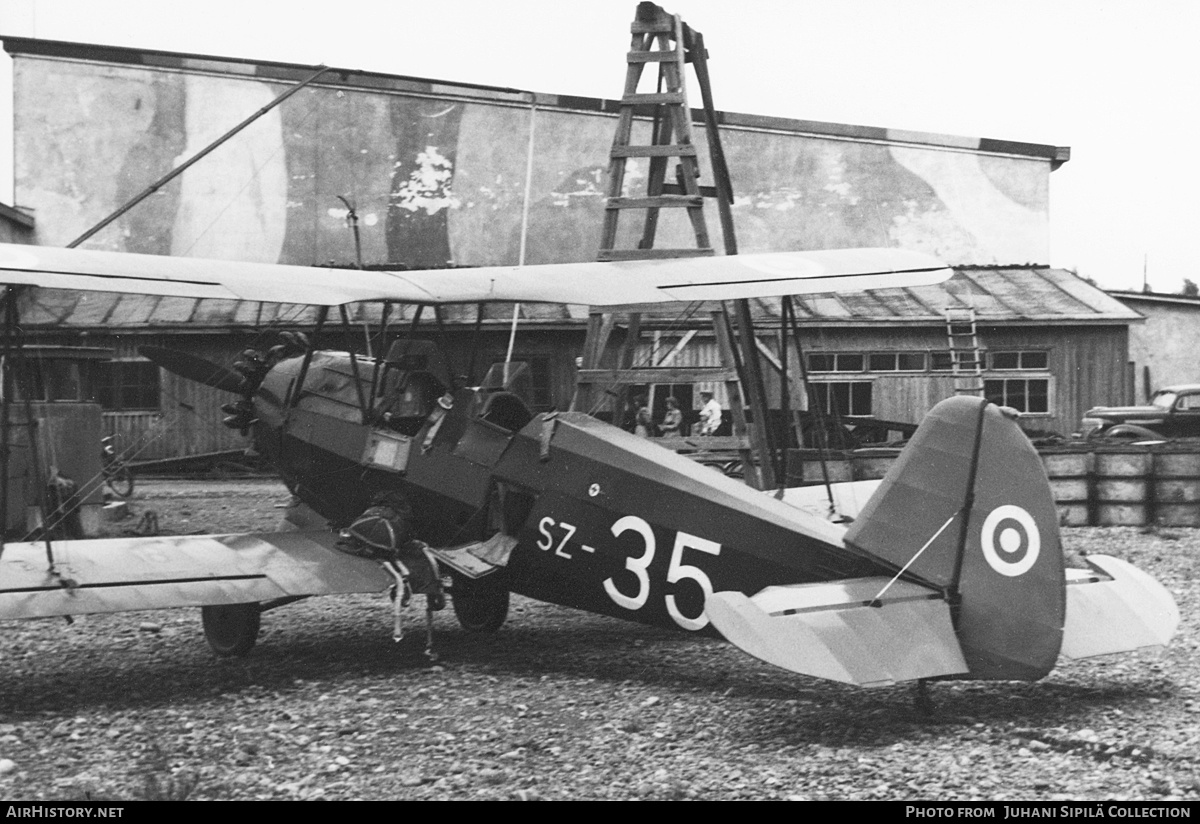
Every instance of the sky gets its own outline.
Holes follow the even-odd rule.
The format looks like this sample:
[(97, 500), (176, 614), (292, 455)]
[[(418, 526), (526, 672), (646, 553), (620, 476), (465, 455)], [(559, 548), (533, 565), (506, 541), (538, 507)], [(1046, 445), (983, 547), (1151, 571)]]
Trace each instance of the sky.
[[(1050, 175), (1051, 265), (1073, 269), (1110, 289), (1141, 289), (1144, 279), (1155, 292), (1179, 292), (1185, 278), (1200, 282), (1192, 248), (1200, 225), (1200, 153), (1194, 146), (1200, 112), (1200, 3), (1191, 0), (750, 0), (663, 0), (660, 4), (706, 36), (716, 108), (744, 113), (1071, 147), (1071, 160)], [(343, 4), (309, 0), (206, 0), (186, 4), (147, 0), (0, 0), (0, 34), (329, 66), (610, 99), (621, 94), (634, 0), (363, 0)], [(0, 54), (0, 201), (11, 204), (11, 62)]]

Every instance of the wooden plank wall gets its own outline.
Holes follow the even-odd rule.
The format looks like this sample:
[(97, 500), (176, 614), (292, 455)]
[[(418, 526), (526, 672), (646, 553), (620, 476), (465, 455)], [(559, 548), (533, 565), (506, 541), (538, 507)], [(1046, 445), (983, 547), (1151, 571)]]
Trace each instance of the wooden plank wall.
[[(1125, 326), (1082, 326), (1074, 327), (980, 327), (981, 342), (990, 349), (1047, 349), (1053, 385), (1052, 414), (1027, 418), (1023, 424), (1028, 428), (1068, 434), (1076, 430), (1084, 411), (1094, 405), (1123, 403), (1128, 395), (1128, 332)], [(245, 447), (247, 440), (222, 425), (220, 406), (233, 398), (225, 393), (163, 373), (161, 415), (145, 412), (105, 413), (107, 432), (117, 435), (121, 448), (134, 448), (139, 459), (156, 459)], [(244, 348), (274, 342), (250, 332), (173, 334), (151, 333), (108, 335), (94, 332), (87, 335), (39, 335), (39, 342), (112, 347), (116, 358), (138, 357), (136, 347), (148, 344), (181, 348), (228, 367)], [(821, 373), (819, 380), (871, 379), (874, 383), (873, 400), (876, 417), (917, 423), (936, 402), (953, 394), (953, 382), (947, 373)], [(805, 328), (804, 352), (946, 351), (944, 327)], [(549, 359), (552, 403), (565, 410), (574, 390), (575, 358), (582, 351), (583, 329), (541, 328), (524, 325), (518, 329), (515, 352)], [(508, 326), (486, 326), (476, 362), (477, 380), (492, 360), (501, 360), (508, 343)], [(718, 357), (710, 333), (702, 331), (672, 362), (678, 366), (717, 366)], [(472, 348), (470, 329), (447, 329), (445, 348), (452, 370), (464, 371)], [(361, 334), (344, 341), (336, 327), (325, 336), (322, 344), (330, 349), (352, 344), (360, 353), (363, 349)], [(772, 407), (779, 407), (779, 382), (773, 368), (766, 368), (767, 396)], [(663, 335), (654, 361), (669, 351), (677, 335)], [(643, 344), (636, 358), (650, 363), (650, 344)], [(793, 350), (789, 354), (789, 374), (800, 374)], [(712, 386), (723, 406), (728, 407), (723, 386)], [(793, 391), (792, 408), (804, 408), (801, 393)], [(769, 350), (779, 351), (773, 336), (763, 335)], [(436, 333), (426, 328), (424, 335), (436, 338)]]

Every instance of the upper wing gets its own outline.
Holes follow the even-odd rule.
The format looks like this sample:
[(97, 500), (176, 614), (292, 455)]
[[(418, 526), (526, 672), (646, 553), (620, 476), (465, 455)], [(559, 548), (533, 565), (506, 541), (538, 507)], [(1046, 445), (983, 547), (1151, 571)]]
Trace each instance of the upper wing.
[(560, 303), (609, 307), (704, 300), (719, 300), (927, 285), (948, 279), (953, 272), (932, 256), (899, 249), (851, 249), (712, 257), (429, 270), (379, 272), (79, 250), (0, 243), (0, 282), (54, 288), (204, 298), (218, 298), (333, 306), (353, 302), (379, 300), (429, 304), (500, 302)]
[(283, 597), (356, 592), (381, 592), (394, 582), (378, 563), (342, 553), (332, 547), (337, 536), (327, 531), (109, 539), (56, 542), (54, 548), (56, 576), (48, 573), (44, 543), (7, 543), (0, 559), (0, 620), (177, 607), (263, 602)]

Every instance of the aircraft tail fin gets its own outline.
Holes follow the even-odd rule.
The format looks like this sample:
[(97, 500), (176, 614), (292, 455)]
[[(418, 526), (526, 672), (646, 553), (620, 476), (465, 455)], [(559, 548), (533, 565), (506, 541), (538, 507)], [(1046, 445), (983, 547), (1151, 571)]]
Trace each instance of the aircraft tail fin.
[(920, 581), (941, 590), (950, 601), (956, 636), (972, 679), (1037, 680), (1053, 669), (1062, 643), (1066, 606), (1065, 578), (1056, 507), (1038, 454), (1012, 417), (982, 398), (960, 396), (940, 402), (929, 414), (846, 535), (846, 544), (896, 566)]
[(945, 400), (933, 409), (844, 536), (848, 547), (888, 563), (897, 575), (767, 588), (750, 597), (738, 592), (718, 592), (708, 598), (705, 611), (714, 626), (733, 643), (757, 657), (795, 672), (867, 686), (936, 676), (999, 680), (1036, 680), (1048, 674), (1060, 654), (1078, 658), (1164, 645), (1172, 637), (1180, 616), (1171, 594), (1149, 575), (1116, 558), (1089, 556), (1090, 570), (1065, 570), (1056, 507), (1040, 458), (1011, 415), (980, 398), (962, 396)]

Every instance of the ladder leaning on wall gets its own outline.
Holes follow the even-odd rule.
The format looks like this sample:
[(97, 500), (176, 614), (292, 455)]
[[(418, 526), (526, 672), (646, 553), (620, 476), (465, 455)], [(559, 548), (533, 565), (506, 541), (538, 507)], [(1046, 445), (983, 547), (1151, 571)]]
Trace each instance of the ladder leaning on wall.
[(982, 396), (984, 391), (983, 366), (983, 355), (979, 341), (976, 313), (974, 307), (945, 307), (944, 313), (951, 368), (954, 380), (955, 394)]

